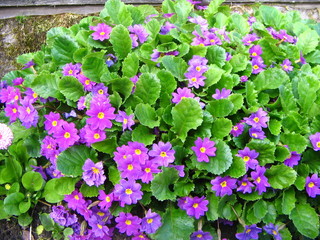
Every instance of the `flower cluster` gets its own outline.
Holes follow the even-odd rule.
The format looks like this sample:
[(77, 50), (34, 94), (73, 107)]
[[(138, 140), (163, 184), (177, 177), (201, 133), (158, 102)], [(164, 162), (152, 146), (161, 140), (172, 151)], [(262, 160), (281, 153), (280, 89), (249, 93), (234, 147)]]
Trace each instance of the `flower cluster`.
[(189, 68), (188, 68), (186, 73), (185, 74), (186, 79), (187, 77), (188, 83), (188, 87), (200, 88), (198, 87), (200, 86), (204, 86), (205, 84), (204, 79), (205, 81), (206, 77), (202, 75), (208, 70), (207, 64), (208, 60), (207, 59), (200, 56), (195, 55), (189, 60), (188, 65), (189, 63)]

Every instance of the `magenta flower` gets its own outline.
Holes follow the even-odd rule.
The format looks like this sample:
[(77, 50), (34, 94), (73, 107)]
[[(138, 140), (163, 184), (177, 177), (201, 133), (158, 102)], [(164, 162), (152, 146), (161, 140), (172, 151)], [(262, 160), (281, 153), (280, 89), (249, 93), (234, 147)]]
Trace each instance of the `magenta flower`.
[(262, 53), (262, 49), (260, 45), (254, 45), (249, 49), (250, 57), (254, 58), (259, 57)]
[(62, 123), (63, 123), (60, 118), (60, 114), (58, 113), (51, 112), (47, 115), (44, 115), (44, 116), (46, 120), (44, 122), (45, 130), (48, 131), (49, 134), (52, 134), (60, 128)]
[(208, 62), (208, 61), (205, 57), (197, 56), (199, 55), (194, 55), (188, 62), (189, 66), (195, 67), (196, 68), (201, 66), (205, 66)]
[(231, 90), (223, 88), (222, 87), (221, 91), (218, 89), (215, 90), (215, 94), (212, 95), (212, 99), (213, 98), (217, 100), (221, 99), (228, 98), (231, 92)]
[(143, 183), (148, 183), (152, 181), (154, 177), (153, 176), (154, 173), (158, 173), (162, 171), (159, 169), (157, 164), (153, 163), (153, 161), (148, 161), (143, 165), (141, 167), (142, 169), (140, 178)]
[(13, 136), (14, 138), (12, 131), (6, 124), (0, 123), (0, 150), (2, 149), (6, 149), (12, 144)]
[(18, 86), (21, 85), (24, 81), (25, 80), (21, 77), (19, 77), (14, 79), (13, 78), (12, 82), (14, 86)]
[(183, 177), (185, 176), (184, 169), (185, 165), (177, 165), (169, 164), (169, 165), (168, 167), (176, 169), (178, 172), (179, 177)]
[(169, 33), (172, 29), (176, 28), (177, 27), (173, 24), (167, 21), (165, 23), (161, 28), (159, 33), (162, 35), (165, 35)]
[(7, 88), (2, 88), (0, 91), (0, 102), (5, 103), (17, 103), (21, 98), (21, 94), (19, 89), (18, 88), (10, 87), (12, 86), (7, 86)]
[(148, 150), (143, 143), (135, 142), (128, 142), (129, 150), (129, 154), (132, 155), (133, 159), (140, 162), (140, 164), (145, 164), (146, 160), (150, 159), (149, 158), (148, 154)]
[(216, 142), (212, 141), (208, 138), (204, 138), (203, 141), (199, 136), (195, 142), (195, 145), (197, 145), (190, 148), (196, 153), (197, 159), (199, 162), (205, 161), (203, 162), (209, 162), (209, 156), (211, 157), (216, 155), (215, 152), (216, 152), (216, 148), (214, 147), (215, 143)]
[(267, 116), (267, 112), (263, 111), (262, 107), (261, 109), (260, 107), (257, 112), (251, 114), (249, 118), (244, 118), (244, 119), (246, 123), (254, 128), (258, 129), (262, 127), (263, 128), (267, 128), (267, 122), (269, 121), (269, 117)]
[(91, 80), (81, 73), (77, 75), (77, 78), (79, 81), (83, 86), (85, 91), (91, 91), (94, 85), (95, 87), (96, 83), (91, 81)]
[(200, 86), (204, 86), (205, 84), (204, 79), (205, 81), (206, 77), (201, 75), (198, 73), (194, 71), (189, 71), (191, 72), (187, 72), (185, 75), (187, 78), (189, 82), (188, 85), (188, 87), (192, 87), (199, 88)]
[(200, 197), (200, 198), (196, 196), (193, 198), (189, 198), (186, 205), (184, 207), (188, 215), (197, 219), (199, 219), (202, 215), (203, 217), (205, 213), (208, 209), (207, 206), (209, 202), (210, 201), (206, 200), (204, 196)]
[(17, 119), (19, 115), (18, 108), (19, 107), (17, 103), (13, 103), (9, 104), (7, 103), (5, 106), (4, 110), (5, 112), (5, 116), (9, 117), (10, 121), (10, 123), (15, 122)]
[(98, 218), (94, 216), (90, 218), (88, 222), (91, 228), (92, 228), (92, 232), (93, 234), (96, 238), (105, 239), (105, 237), (109, 236), (109, 229), (106, 225), (106, 222), (105, 222), (101, 219)]
[(241, 157), (246, 164), (246, 169), (250, 168), (254, 170), (258, 164), (258, 162), (256, 158), (259, 156), (259, 153), (254, 150), (250, 150), (250, 148), (246, 147), (242, 150), (239, 150), (237, 155), (235, 156)]
[(142, 219), (141, 224), (141, 228), (140, 230), (148, 234), (152, 234), (155, 233), (162, 224), (161, 220), (161, 216), (160, 215), (156, 213), (151, 211), (151, 209), (149, 209), (146, 214), (144, 218)]
[(250, 45), (255, 41), (260, 39), (257, 35), (256, 33), (252, 33), (254, 34), (249, 34), (245, 36), (242, 40), (242, 41), (245, 46), (249, 46)]
[(84, 110), (86, 107), (86, 97), (85, 96), (81, 96), (78, 101), (77, 105), (77, 109), (80, 110)]
[(126, 235), (131, 236), (139, 232), (141, 220), (139, 217), (135, 216), (134, 216), (130, 213), (128, 213), (120, 212), (119, 216), (115, 218), (116, 223), (117, 221), (116, 228), (118, 228), (120, 233), (126, 233)]
[(258, 165), (256, 168), (256, 171), (251, 172), (251, 177), (254, 181), (255, 186), (256, 184), (256, 189), (260, 195), (264, 192), (266, 192), (266, 187), (270, 187), (270, 183), (269, 185), (268, 180), (264, 175), (265, 171), (266, 171), (265, 167), (262, 167)]
[(233, 127), (230, 133), (231, 135), (232, 133), (233, 137), (237, 137), (241, 135), (243, 133), (244, 129), (244, 125), (241, 121), (240, 123), (238, 123), (234, 126)]
[(128, 115), (127, 116), (126, 112), (122, 111), (119, 110), (117, 115), (115, 119), (117, 122), (121, 122), (123, 124), (122, 126), (122, 130), (125, 131), (127, 129), (132, 130), (131, 128), (135, 123), (133, 119), (134, 118), (134, 114)]
[(250, 137), (251, 137), (255, 139), (264, 139), (266, 137), (264, 131), (260, 128), (253, 128), (253, 127), (249, 129), (249, 133)]
[[(295, 151), (291, 151), (290, 154), (290, 155), (286, 160), (285, 158), (284, 164), (290, 167), (294, 167), (294, 166), (298, 165), (301, 158), (301, 154), (300, 154)], [(285, 147), (289, 148), (286, 146), (285, 146)]]
[(320, 149), (320, 132), (318, 132), (314, 134), (309, 136), (309, 138), (313, 146), (313, 148), (315, 151), (319, 151)]
[(84, 181), (85, 181), (87, 185), (91, 186), (96, 185), (94, 186), (99, 186), (103, 184), (106, 179), (106, 176), (104, 175), (103, 164), (104, 163), (100, 162), (94, 163), (91, 159), (87, 159), (84, 164), (82, 168), (84, 172), (83, 171), (82, 177)]
[(32, 126), (36, 126), (38, 122), (38, 118), (39, 118), (37, 110), (35, 109), (31, 103), (31, 101), (27, 99), (24, 99), (19, 102), (23, 105), (22, 106), (18, 106), (19, 118), (25, 128), (29, 128)]
[(133, 180), (129, 180), (127, 181), (123, 179), (121, 181), (120, 179), (120, 184), (117, 184), (115, 185), (114, 196), (118, 198), (120, 202), (120, 206), (122, 206), (122, 208), (125, 204), (129, 205), (138, 203), (137, 202), (137, 201), (142, 199), (142, 195), (143, 195), (142, 191), (140, 191), (141, 187), (141, 185)]
[(320, 195), (320, 179), (317, 174), (313, 174), (310, 178), (309, 175), (306, 179), (306, 183), (305, 186), (307, 194), (311, 197), (314, 198), (318, 195)]
[(188, 18), (190, 22), (194, 23), (198, 25), (200, 25), (201, 29), (203, 30), (207, 30), (209, 25), (208, 26), (208, 21), (204, 18), (201, 16), (197, 15), (196, 17), (190, 17)]
[(103, 41), (110, 38), (110, 34), (113, 28), (104, 23), (100, 23), (95, 26), (90, 26), (89, 28), (95, 32), (91, 34), (93, 39), (96, 40)]
[(238, 182), (239, 186), (240, 185), (237, 189), (237, 191), (241, 192), (245, 194), (246, 193), (251, 193), (252, 191), (253, 186), (254, 188), (254, 184), (251, 183), (247, 177), (247, 175), (246, 175), (239, 181)]
[(55, 163), (55, 159), (56, 161), (58, 154), (59, 156), (59, 152), (57, 149), (58, 145), (55, 139), (49, 136), (46, 136), (43, 140), (43, 142), (41, 146), (40, 154), (44, 156), (48, 159), (53, 163)]
[(68, 208), (75, 210), (81, 207), (85, 206), (86, 203), (84, 198), (83, 197), (82, 193), (80, 192), (76, 189), (69, 195), (65, 195), (64, 200), (65, 201), (68, 203)]
[(106, 135), (105, 131), (98, 129), (92, 129), (91, 125), (85, 125), (85, 127), (80, 130), (80, 135), (82, 139), (83, 142), (86, 143), (87, 146), (89, 146), (94, 143), (99, 142), (100, 142), (106, 139)]
[(118, 151), (114, 152), (114, 160), (118, 163), (120, 163), (128, 157), (130, 149), (131, 148), (126, 145), (122, 145), (121, 147), (117, 147), (116, 150)]
[(289, 72), (293, 70), (293, 66), (290, 65), (292, 64), (291, 61), (289, 59), (285, 59), (281, 65), (283, 70), (287, 72)]
[(25, 93), (25, 95), (24, 99), (28, 99), (28, 101), (32, 104), (36, 102), (39, 98), (37, 93), (34, 92), (31, 88), (27, 88), (24, 93)]
[(275, 240), (282, 240), (282, 237), (279, 232), (279, 226), (272, 224), (274, 223), (271, 223), (267, 224), (267, 225), (263, 227), (264, 231), (273, 236)]
[(121, 172), (121, 177), (123, 178), (127, 178), (130, 180), (134, 180), (139, 179), (142, 174), (141, 165), (140, 167), (140, 162), (138, 161), (133, 160), (132, 156), (130, 154), (126, 159), (120, 162), (117, 162), (118, 166), (118, 170)]
[(258, 57), (253, 58), (251, 62), (252, 66), (252, 74), (257, 74), (263, 71), (266, 66), (264, 63), (262, 58), (258, 56)]
[(105, 99), (102, 97), (93, 97), (90, 105), (90, 109), (86, 111), (86, 114), (91, 117), (87, 119), (87, 124), (90, 124), (93, 129), (97, 129), (103, 130), (106, 128), (111, 128), (113, 123), (109, 120), (113, 120), (116, 117), (114, 113), (115, 109), (115, 108), (112, 107), (110, 103), (107, 103), (107, 101), (102, 101)]
[(75, 64), (70, 63), (66, 64), (63, 68), (63, 71), (62, 72), (64, 76), (70, 76), (77, 77), (77, 76), (81, 71), (81, 64), (79, 63)]
[(201, 230), (199, 230), (197, 231), (192, 233), (190, 237), (190, 240), (213, 240), (213, 238), (209, 232), (205, 232)]
[(195, 96), (192, 92), (191, 94), (191, 89), (184, 87), (186, 88), (179, 88), (177, 89), (177, 93), (172, 93), (173, 97), (172, 102), (177, 104), (182, 100), (180, 99), (187, 98), (194, 98)]
[(212, 188), (212, 190), (216, 192), (216, 196), (220, 196), (222, 197), (226, 195), (232, 195), (232, 189), (236, 189), (237, 188), (236, 184), (237, 180), (232, 178), (228, 176), (224, 177), (217, 176), (215, 179), (211, 180)]
[(246, 75), (242, 76), (241, 75), (240, 80), (242, 82), (247, 82), (248, 80), (248, 76), (244, 76)]
[(263, 232), (261, 231), (263, 230), (255, 225), (257, 224), (252, 224), (254, 225), (246, 226), (245, 227), (244, 232), (236, 234), (236, 238), (239, 240), (244, 240), (259, 239), (259, 233)]
[(57, 206), (52, 206), (52, 212), (50, 213), (50, 217), (57, 223), (62, 226), (63, 226), (67, 227), (72, 225), (78, 221), (78, 219), (76, 215), (75, 214), (71, 214), (67, 211), (63, 205), (59, 205)]
[(92, 90), (92, 94), (95, 95), (103, 95), (107, 97), (109, 95), (108, 92), (108, 87), (106, 87), (103, 83), (99, 83), (97, 84), (94, 86), (93, 86)]
[(101, 208), (106, 210), (110, 208), (114, 200), (113, 193), (107, 194), (102, 190), (99, 190), (99, 192), (98, 199), (100, 200), (99, 207), (101, 207)]
[(129, 26), (128, 29), (131, 32), (130, 37), (132, 41), (132, 48), (134, 48), (138, 46), (139, 45), (138, 41), (139, 41), (141, 45), (142, 43), (146, 42), (149, 35), (144, 27), (140, 24), (137, 24), (133, 26)]
[(59, 149), (64, 150), (73, 145), (81, 138), (78, 135), (78, 131), (76, 128), (74, 123), (73, 122), (69, 123), (65, 121), (63, 121), (60, 128), (55, 132), (53, 134), (54, 138), (57, 140), (59, 147)]
[(271, 34), (277, 39), (284, 41), (284, 42), (295, 43), (296, 39), (290, 35), (287, 34), (286, 30), (281, 30), (278, 32), (273, 33), (275, 34)]
[(204, 37), (205, 35), (205, 39), (204, 42), (205, 46), (216, 45), (222, 45), (222, 41), (221, 40), (216, 34), (209, 32), (205, 32)]
[(175, 154), (175, 150), (172, 149), (172, 146), (170, 142), (166, 143), (164, 143), (160, 141), (158, 144), (153, 144), (152, 149), (149, 153), (149, 156), (153, 157), (152, 162), (157, 164), (159, 166), (164, 166), (166, 167), (170, 164), (168, 163), (173, 163), (175, 159), (174, 154)]

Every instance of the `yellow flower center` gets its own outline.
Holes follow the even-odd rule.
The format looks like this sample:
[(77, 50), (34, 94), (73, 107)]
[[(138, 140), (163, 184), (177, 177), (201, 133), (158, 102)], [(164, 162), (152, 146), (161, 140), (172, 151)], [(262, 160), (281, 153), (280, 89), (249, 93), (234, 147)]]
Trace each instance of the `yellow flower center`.
[(202, 147), (201, 146), (200, 151), (201, 153), (205, 153), (206, 152), (206, 148)]
[(52, 147), (50, 143), (47, 147), (47, 149), (52, 149)]
[(167, 157), (167, 156), (166, 152), (163, 152), (163, 150), (160, 154), (161, 157)]
[(127, 220), (125, 221), (126, 225), (131, 225), (132, 222), (129, 220)]
[(105, 93), (104, 92), (101, 88), (99, 91), (98, 89), (98, 93), (101, 95)]
[(320, 148), (320, 141), (316, 143), (316, 145), (319, 149)]
[(141, 150), (140, 149), (136, 149), (135, 152), (136, 155), (140, 155), (141, 154)]
[(193, 206), (193, 208), (197, 208), (199, 206), (198, 203), (194, 203)]
[(247, 182), (242, 182), (242, 186), (247, 186)]
[(288, 69), (288, 66), (287, 65), (283, 65), (283, 68)]
[(103, 212), (98, 212), (97, 215), (101, 216), (101, 217), (105, 215)]
[(86, 80), (85, 81), (85, 85), (89, 85), (90, 84), (90, 80), (88, 79)]
[(97, 223), (97, 227), (100, 229), (104, 228), (103, 227), (102, 225), (98, 224)]
[(100, 134), (96, 133), (94, 135), (94, 139), (99, 139), (100, 138)]
[(257, 54), (258, 53), (254, 52), (253, 51), (252, 56), (257, 56)]
[(273, 235), (277, 235), (278, 234), (277, 231), (274, 230), (272, 231)]
[(204, 44), (202, 43), (200, 43), (199, 46), (204, 46)]
[(92, 167), (92, 170), (94, 174), (99, 174), (100, 172), (100, 170), (98, 168), (94, 167)]
[(244, 156), (243, 159), (246, 163), (247, 162), (250, 160), (250, 157), (248, 156)]
[(78, 195), (76, 195), (75, 194), (74, 199), (79, 200), (80, 199)]
[(255, 180), (259, 183), (261, 182), (261, 178), (259, 177)]
[(126, 189), (125, 192), (127, 195), (131, 195), (133, 193), (131, 189)]
[(33, 93), (32, 97), (33, 95), (33, 98), (37, 98), (38, 96), (38, 94), (37, 93)]
[(236, 127), (235, 125), (233, 128), (234, 131), (237, 131), (238, 129), (237, 125)]
[(100, 36), (103, 36), (107, 33), (104, 32), (100, 32)]
[(125, 155), (123, 155), (123, 159), (127, 159), (127, 156)]
[(202, 238), (204, 236), (201, 234), (197, 234), (196, 238), (197, 237), (198, 238)]
[(70, 138), (70, 136), (71, 136), (69, 132), (66, 132), (64, 135), (65, 138)]
[(127, 124), (128, 123), (128, 119), (124, 118), (123, 121), (124, 124)]
[(103, 119), (104, 117), (104, 113), (103, 112), (99, 112), (97, 117), (100, 119)]
[(12, 111), (13, 113), (17, 113), (17, 109), (15, 108), (13, 108)]
[(70, 75), (73, 74), (73, 70), (69, 70), (68, 72)]
[(151, 224), (153, 221), (152, 217), (151, 219), (150, 217), (148, 220), (147, 218), (147, 223)]
[(17, 94), (14, 98), (15, 100), (19, 100), (19, 96)]
[(199, 66), (197, 66), (196, 69), (196, 71), (199, 71), (197, 72), (201, 71), (201, 67)]
[(110, 202), (111, 200), (109, 196), (108, 196), (105, 198), (106, 202)]
[(251, 229), (247, 229), (246, 232), (246, 233), (250, 233), (251, 231)]
[(258, 65), (254, 65), (253, 67), (255, 70), (259, 69), (259, 66)]
[(215, 43), (215, 40), (213, 39), (210, 40), (211, 43)]
[(197, 80), (198, 79), (194, 77), (192, 78), (191, 79), (192, 82), (196, 82)]
[(145, 171), (147, 173), (148, 173), (152, 170), (150, 168), (146, 168)]
[(254, 122), (258, 123), (260, 119), (257, 117), (256, 117), (252, 120), (254, 120)]
[(52, 121), (52, 126), (55, 126), (53, 127), (57, 126), (57, 121), (53, 120), (55, 121)]
[(131, 171), (131, 170), (135, 169), (134, 168), (132, 164), (129, 164), (127, 168), (127, 169)]
[(316, 185), (312, 182), (310, 182), (308, 185), (309, 188), (312, 188)]
[(252, 136), (256, 138), (257, 138), (257, 134), (255, 133), (253, 133)]
[(27, 108), (26, 111), (29, 115), (31, 111), (31, 110), (28, 106)]
[(225, 181), (224, 181), (220, 184), (222, 187), (226, 187), (227, 186), (227, 182)]
[(142, 235), (139, 235), (139, 238), (144, 239), (146, 238)]

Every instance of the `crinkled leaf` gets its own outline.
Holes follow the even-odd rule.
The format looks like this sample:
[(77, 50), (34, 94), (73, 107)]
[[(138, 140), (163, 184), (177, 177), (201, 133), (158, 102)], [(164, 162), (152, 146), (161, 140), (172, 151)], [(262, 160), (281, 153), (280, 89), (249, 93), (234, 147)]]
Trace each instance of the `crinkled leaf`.
[(240, 94), (236, 94), (238, 93), (234, 94), (231, 94), (228, 99), (233, 103), (233, 107), (234, 106), (232, 111), (231, 114), (233, 114), (237, 113), (237, 111), (241, 109), (243, 105), (244, 101), (244, 97)]
[(44, 98), (53, 97), (59, 99), (57, 100), (62, 100), (64, 96), (60, 93), (58, 85), (58, 78), (54, 75), (49, 73), (43, 72), (42, 72), (37, 76), (36, 76), (34, 80), (31, 84), (31, 87), (35, 93), (36, 92), (40, 97)]
[(161, 88), (161, 93), (167, 93), (171, 95), (177, 87), (177, 83), (173, 75), (169, 72), (165, 70), (160, 70), (157, 74), (158, 79), (160, 80)]
[(259, 153), (258, 160), (260, 165), (263, 166), (268, 163), (273, 163), (275, 158), (274, 155), (276, 147), (275, 147), (274, 143), (271, 142), (267, 139), (262, 140), (254, 139), (247, 144), (247, 146), (251, 149), (253, 149)]
[(118, 171), (117, 167), (113, 166), (109, 166), (111, 167), (108, 167), (108, 177), (109, 179), (112, 183), (114, 185), (118, 184), (120, 182), (121, 178), (119, 170)]
[(129, 31), (122, 25), (117, 25), (117, 26), (113, 28), (111, 33), (110, 36), (110, 41), (112, 45), (117, 57), (120, 59), (124, 59), (130, 52), (132, 47), (132, 43), (131, 39), (129, 35)]
[(294, 188), (291, 187), (283, 192), (282, 199), (282, 212), (288, 216), (295, 207), (296, 199), (295, 195), (295, 191)]
[(268, 210), (267, 209), (267, 203), (263, 200), (262, 199), (258, 201), (253, 204), (253, 208), (254, 214), (256, 218), (261, 219), (265, 216)]
[(78, 181), (80, 179), (68, 177), (61, 177), (56, 180), (55, 183), (55, 191), (60, 195), (68, 195), (72, 193), (75, 189), (75, 185)]
[(296, 171), (292, 169), (292, 168), (285, 165), (273, 165), (269, 170), (268, 168), (265, 175), (266, 175), (271, 186), (272, 187), (276, 189), (283, 189), (292, 185), (295, 181), (297, 175)]
[(151, 74), (147, 73), (145, 73), (140, 76), (138, 81), (136, 84), (135, 95), (139, 97), (145, 103), (152, 104), (150, 105), (154, 104), (159, 97), (160, 95), (161, 87), (159, 79), (155, 76)]
[(297, 47), (304, 53), (302, 54), (307, 54), (315, 50), (319, 43), (319, 37), (318, 33), (314, 30), (309, 30), (311, 29), (304, 31), (303, 33), (298, 36)]
[(206, 58), (208, 59), (208, 63), (210, 64), (214, 64), (221, 68), (222, 67), (225, 65), (226, 59), (226, 53), (225, 49), (219, 46), (215, 45), (211, 46), (209, 46), (207, 50)]
[(273, 7), (264, 5), (262, 6), (260, 6), (259, 10), (260, 10), (262, 18), (265, 24), (265, 25), (273, 27), (277, 29), (281, 29), (286, 22), (285, 19), (284, 15), (277, 9)]
[(135, 111), (135, 115), (142, 125), (146, 126), (150, 128), (155, 128), (153, 127), (159, 126), (160, 122), (156, 112), (155, 109), (148, 104), (145, 104), (141, 103), (137, 105)]
[(156, 137), (156, 135), (151, 132), (153, 131), (149, 128), (145, 126), (141, 125), (137, 126), (132, 132), (132, 140), (138, 142), (142, 143), (146, 145), (151, 145), (155, 139)]
[(306, 164), (310, 167), (310, 171), (313, 172), (320, 172), (320, 160), (319, 162), (320, 156), (320, 152), (318, 151), (310, 150), (312, 149), (308, 149), (303, 153), (302, 158), (302, 162)]
[(130, 12), (127, 9), (125, 4), (119, 0), (108, 0), (105, 5), (105, 8), (108, 14), (111, 18), (115, 24), (121, 24), (125, 26), (129, 26), (132, 24), (133, 20), (132, 20)]
[(291, 154), (288, 148), (283, 146), (276, 146), (275, 156), (277, 161), (282, 162), (291, 156)]
[(184, 0), (181, 0), (177, 1), (174, 7), (177, 17), (177, 23), (182, 24), (186, 22), (190, 13), (193, 9), (193, 5), (188, 1)]
[(177, 134), (180, 139), (184, 142), (186, 138), (188, 133), (190, 129), (195, 129), (200, 126), (203, 120), (203, 113), (201, 108), (197, 100), (190, 98), (183, 98), (178, 104), (173, 107), (171, 112), (173, 120), (173, 126), (172, 130)]
[(268, 127), (270, 131), (273, 135), (277, 135), (276, 136), (280, 134), (281, 130), (281, 121), (275, 119), (271, 119), (269, 122)]
[(174, 186), (174, 192), (175, 192), (177, 196), (184, 197), (189, 195), (191, 191), (193, 191), (195, 187), (194, 183), (190, 182), (186, 182), (182, 181), (184, 182), (177, 182)]
[(233, 68), (232, 70), (234, 73), (245, 70), (247, 68), (248, 60), (246, 56), (242, 54), (237, 54), (233, 56), (232, 57), (230, 61), (230, 65), (231, 64)]
[(215, 138), (222, 139), (229, 134), (232, 129), (232, 121), (226, 118), (218, 118), (214, 120), (212, 127), (212, 133)]
[(131, 97), (133, 87), (134, 85), (132, 81), (129, 78), (125, 77), (123, 78), (117, 78), (112, 80), (111, 83), (111, 87), (113, 91), (118, 92), (122, 96), (124, 102), (130, 95)]
[(291, 84), (290, 84), (286, 86), (283, 85), (279, 87), (279, 95), (281, 102), (282, 107), (284, 111), (284, 112), (295, 111), (297, 112), (298, 110), (296, 102), (296, 98), (295, 100), (292, 90), (287, 86), (290, 86), (291, 88)]
[(235, 178), (237, 178), (241, 177), (245, 174), (247, 170), (246, 169), (246, 165), (242, 158), (236, 157), (234, 157), (233, 160), (231, 167), (225, 172), (225, 175)]
[(256, 106), (258, 104), (257, 101), (257, 91), (255, 89), (254, 83), (250, 81), (249, 81), (247, 82), (246, 83), (246, 101), (249, 106)]
[(308, 142), (306, 138), (299, 134), (291, 133), (281, 134), (281, 142), (282, 140), (283, 144), (288, 145), (288, 146), (291, 151), (295, 151), (299, 153), (301, 153), (306, 149)]
[(225, 71), (222, 69), (213, 64), (211, 66), (210, 64), (208, 69), (204, 74), (205, 78), (206, 76), (205, 83), (205, 87), (207, 88), (217, 83), (221, 79), (222, 75)]
[(82, 85), (79, 81), (79, 80), (74, 77), (69, 76), (65, 76), (61, 78), (59, 82), (59, 89), (64, 96), (68, 99), (72, 100), (73, 101), (78, 101), (81, 96), (84, 96), (83, 86)]
[(85, 76), (91, 80), (95, 82), (101, 82), (101, 77), (107, 72), (109, 72), (106, 64), (104, 58), (104, 53), (100, 52), (95, 52), (97, 53), (92, 53), (83, 58), (82, 70)]
[(156, 175), (155, 176), (151, 183), (151, 190), (154, 197), (161, 201), (168, 200), (174, 200), (176, 197), (176, 193), (170, 190), (171, 185), (173, 186), (177, 181), (179, 179), (178, 172), (176, 169), (172, 168), (164, 168), (162, 172)]
[(218, 11), (218, 9), (225, 0), (219, 0), (215, 1), (210, 1), (210, 2), (207, 8), (204, 12), (206, 20), (207, 19), (209, 19), (213, 17)]
[(63, 35), (55, 38), (52, 48), (51, 54), (54, 62), (60, 65), (73, 62), (73, 55), (75, 51), (79, 48), (79, 46), (75, 40), (71, 36), (67, 35)]
[(232, 111), (234, 107), (233, 103), (228, 99), (218, 99), (220, 100), (216, 100), (210, 101), (206, 107), (206, 110), (211, 113), (213, 117), (224, 117), (229, 115)]
[(187, 63), (181, 58), (172, 56), (164, 56), (162, 59), (162, 63), (166, 69), (167, 70), (180, 80), (185, 79), (184, 74), (186, 71), (188, 67)]
[(217, 220), (219, 216), (218, 211), (218, 207), (220, 198), (215, 195), (216, 194), (210, 193), (209, 192), (207, 199), (209, 201), (208, 208), (208, 212), (207, 210), (206, 215), (209, 221), (213, 221)]
[(114, 137), (110, 137), (112, 138), (107, 138), (106, 140), (99, 142), (93, 143), (91, 146), (98, 151), (109, 154), (113, 154), (113, 153), (116, 149), (118, 145), (117, 144), (117, 139)]
[(256, 89), (256, 90), (260, 91), (268, 89), (274, 89), (278, 88), (284, 83), (289, 81), (289, 78), (287, 74), (282, 70), (278, 68), (270, 68), (260, 73), (254, 81), (253, 81), (255, 85)]
[(131, 53), (124, 59), (122, 69), (123, 75), (130, 78), (136, 75), (139, 67), (139, 60), (136, 54), (135, 53)]
[(88, 186), (88, 185), (84, 183), (85, 184), (82, 184), (80, 188), (80, 192), (82, 193), (84, 197), (97, 197), (99, 194), (99, 189), (101, 189), (101, 187), (93, 186)]
[(235, 13), (231, 15), (231, 18), (236, 31), (240, 33), (243, 36), (249, 33), (250, 31), (250, 26), (246, 19), (241, 15), (236, 13)]

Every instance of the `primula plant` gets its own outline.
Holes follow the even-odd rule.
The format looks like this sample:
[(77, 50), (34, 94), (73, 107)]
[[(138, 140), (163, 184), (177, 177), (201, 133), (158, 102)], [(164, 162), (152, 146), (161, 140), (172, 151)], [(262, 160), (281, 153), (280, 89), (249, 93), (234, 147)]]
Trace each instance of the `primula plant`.
[(319, 237), (320, 173), (320, 98), (318, 93), (320, 88), (319, 41), (320, 25), (313, 21), (302, 19), (297, 11), (282, 13), (273, 7), (265, 6), (257, 7), (253, 15), (232, 13), (227, 5), (220, 6), (222, 0), (213, 1), (207, 6), (200, 6), (198, 2), (164, 0), (160, 14), (153, 6), (136, 6), (126, 5), (118, 0), (108, 0), (99, 17), (89, 16), (70, 28), (53, 28), (47, 34), (47, 40), (41, 51), (20, 55), (18, 62), (25, 65), (22, 70), (12, 71), (2, 79), (0, 94), (1, 107), (0, 142), (1, 155), (0, 178), (1, 187), (0, 214), (1, 219), (17, 216), (20, 224), (26, 226), (32, 221), (31, 210), (40, 201), (51, 205), (51, 213), (39, 215), (46, 229), (52, 231), (55, 239), (107, 239), (123, 234), (133, 239), (189, 239), (198, 240), (221, 239), (228, 234), (223, 230), (226, 225), (232, 225), (234, 236), (230, 239), (297, 239), (303, 236), (314, 239)]

